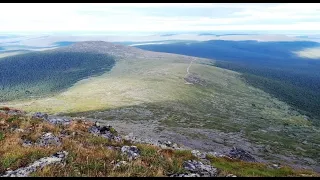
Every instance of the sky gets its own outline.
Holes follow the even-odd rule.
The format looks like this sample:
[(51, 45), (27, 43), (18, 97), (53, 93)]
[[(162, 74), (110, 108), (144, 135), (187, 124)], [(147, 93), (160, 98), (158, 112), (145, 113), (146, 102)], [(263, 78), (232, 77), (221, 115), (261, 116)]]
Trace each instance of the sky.
[(1, 3), (0, 8), (0, 32), (56, 32), (75, 31), (90, 32), (95, 31), (118, 32), (163, 32), (186, 31), (226, 31), (245, 30), (272, 31), (276, 30), (285, 31), (301, 31), (320, 30), (320, 3), (251, 3), (149, 3), (83, 3), (13, 3)]

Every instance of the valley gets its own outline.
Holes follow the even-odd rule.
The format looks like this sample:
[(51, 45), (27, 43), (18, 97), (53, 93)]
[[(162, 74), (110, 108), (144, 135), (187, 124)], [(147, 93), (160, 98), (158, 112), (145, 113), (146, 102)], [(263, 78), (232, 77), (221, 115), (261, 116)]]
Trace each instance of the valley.
[[(48, 51), (40, 52), (45, 54), (76, 53), (91, 53), (93, 57), (98, 56), (107, 55), (114, 58), (114, 65), (106, 64), (108, 68), (101, 71), (83, 76), (77, 76), (60, 89), (52, 91), (44, 91), (43, 82), (35, 85), (30, 82), (29, 86), (41, 90), (39, 97), (32, 97), (28, 94), (22, 94), (18, 97), (12, 94), (13, 99), (2, 99), (0, 106), (7, 106), (22, 109), (28, 112), (45, 112), (51, 114), (99, 119), (100, 123), (111, 124), (125, 134), (133, 133), (146, 138), (159, 139), (163, 138), (184, 144), (188, 146), (207, 150), (224, 151), (233, 146), (238, 146), (249, 151), (262, 161), (269, 161), (310, 168), (319, 171), (319, 164), (320, 160), (317, 154), (320, 150), (320, 140), (319, 127), (313, 125), (312, 121), (285, 102), (278, 99), (270, 94), (247, 83), (241, 73), (217, 67), (217, 60), (213, 60), (182, 55), (147, 51), (133, 47), (99, 41), (85, 41)], [(8, 68), (14, 66), (9, 62), (20, 55), (7, 57), (12, 59), (0, 60), (1, 68)], [(85, 63), (81, 68), (99, 68), (102, 62), (90, 63), (84, 58)], [(54, 77), (49, 76), (45, 83), (52, 81), (60, 83), (63, 78), (59, 76)], [(35, 78), (40, 81), (44, 74), (37, 72)], [(16, 77), (24, 76), (23, 72), (17, 71)], [(71, 69), (62, 69), (57, 75), (65, 72)], [(192, 84), (184, 84), (187, 78)], [(9, 82), (20, 84), (16, 79)], [(31, 88), (29, 92), (34, 93), (38, 92)], [(13, 76), (5, 74), (4, 79)]]

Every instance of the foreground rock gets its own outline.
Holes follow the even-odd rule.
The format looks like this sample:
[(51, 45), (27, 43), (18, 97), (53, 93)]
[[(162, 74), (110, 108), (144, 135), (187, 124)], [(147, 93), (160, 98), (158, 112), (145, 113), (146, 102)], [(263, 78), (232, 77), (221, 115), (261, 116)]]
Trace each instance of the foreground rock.
[(127, 155), (129, 160), (132, 160), (138, 158), (140, 155), (140, 150), (135, 146), (123, 146), (121, 149), (121, 151), (122, 153)]
[(174, 174), (169, 177), (216, 177), (218, 173), (218, 172), (217, 168), (215, 168), (210, 165), (206, 165), (199, 161), (191, 160), (189, 160), (183, 163), (185, 164), (183, 165), (185, 170), (189, 171), (188, 173), (182, 174)]
[(96, 122), (94, 126), (93, 124), (93, 126), (89, 128), (89, 132), (95, 135), (103, 137), (110, 140), (115, 140), (116, 142), (120, 142), (122, 139), (118, 134), (116, 130), (111, 126), (101, 126), (97, 123)]
[(50, 157), (48, 157), (42, 158), (29, 165), (26, 167), (20, 168), (16, 170), (12, 171), (8, 171), (2, 176), (0, 177), (27, 177), (30, 173), (35, 172), (38, 168), (42, 168), (48, 165), (53, 164), (60, 163), (64, 161), (68, 154), (68, 152), (64, 151), (60, 152), (58, 152)]
[(184, 150), (186, 149), (180, 146), (176, 143), (169, 141), (164, 141), (158, 140), (158, 141), (151, 139), (144, 139), (138, 138), (134, 136), (133, 137), (133, 133), (129, 133), (128, 135), (124, 136), (124, 139), (128, 141), (130, 141), (134, 143), (148, 144), (152, 145), (157, 146), (163, 149), (173, 149), (180, 150)]
[(43, 147), (53, 145), (57, 146), (61, 145), (61, 142), (59, 138), (55, 136), (51, 133), (44, 133), (46, 134), (42, 135), (36, 144)]
[(57, 125), (69, 125), (71, 121), (72, 120), (66, 119), (68, 118), (54, 117), (48, 116), (48, 114), (39, 112), (37, 112), (31, 117), (33, 118), (42, 119), (52, 124)]
[(59, 138), (52, 134), (52, 133), (49, 132), (44, 134), (36, 141), (38, 142), (34, 143), (32, 141), (25, 139), (23, 141), (22, 146), (25, 147), (29, 147), (33, 145), (44, 147), (51, 146), (60, 146), (62, 144)]

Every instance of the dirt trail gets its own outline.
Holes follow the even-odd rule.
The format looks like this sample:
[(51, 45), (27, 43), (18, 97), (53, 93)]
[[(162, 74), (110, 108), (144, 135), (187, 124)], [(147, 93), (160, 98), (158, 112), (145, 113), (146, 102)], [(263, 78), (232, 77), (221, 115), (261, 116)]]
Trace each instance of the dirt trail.
[[(195, 59), (197, 58), (193, 58), (190, 63), (189, 66), (188, 65), (186, 72), (187, 70), (187, 74), (185, 76), (185, 80), (190, 73), (189, 70), (192, 65), (193, 61), (197, 60)], [(187, 84), (192, 84), (194, 83), (186, 82), (184, 83)]]

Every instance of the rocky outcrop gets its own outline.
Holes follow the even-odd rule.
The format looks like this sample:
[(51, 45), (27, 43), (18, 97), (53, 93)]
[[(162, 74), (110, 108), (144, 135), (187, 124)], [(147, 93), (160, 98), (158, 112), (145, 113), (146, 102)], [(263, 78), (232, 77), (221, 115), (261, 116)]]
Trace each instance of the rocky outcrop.
[(133, 160), (138, 158), (139, 156), (140, 158), (140, 150), (135, 146), (124, 146), (121, 148), (121, 152), (124, 154), (126, 154), (129, 160)]
[(65, 151), (61, 151), (56, 153), (50, 157), (48, 157), (42, 158), (25, 167), (20, 168), (13, 171), (6, 171), (4, 175), (0, 177), (26, 177), (31, 173), (36, 171), (37, 169), (42, 168), (48, 165), (53, 164), (60, 163), (64, 161), (68, 154), (69, 153)]
[(37, 143), (33, 143), (32, 141), (25, 139), (23, 141), (22, 146), (27, 147), (33, 146), (33, 145), (42, 147), (53, 146), (60, 146), (61, 144), (61, 142), (59, 138), (52, 134), (52, 133), (49, 132), (44, 134), (35, 142)]
[(36, 144), (43, 147), (45, 146), (49, 146), (52, 145), (57, 146), (61, 145), (61, 142), (59, 138), (55, 136), (51, 133), (46, 133), (42, 135), (39, 139)]
[(37, 112), (31, 117), (33, 118), (42, 119), (52, 124), (57, 125), (69, 125), (71, 121), (70, 119), (58, 117), (50, 116), (48, 114), (39, 112)]
[(218, 170), (212, 166), (203, 164), (201, 161), (189, 160), (185, 162), (184, 163), (183, 165), (185, 170), (189, 172), (182, 174), (174, 174), (169, 177), (216, 177), (218, 173)]
[(109, 126), (101, 126), (100, 128), (100, 125), (96, 123), (96, 124), (89, 128), (89, 132), (95, 135), (103, 137), (110, 140), (115, 140), (116, 142), (120, 142), (122, 139), (118, 134), (116, 130), (113, 127)]
[(124, 137), (125, 140), (135, 143), (149, 144), (152, 145), (157, 146), (163, 149), (172, 149), (181, 150), (186, 149), (182, 147), (178, 145), (179, 144), (167, 140), (165, 141), (158, 140), (158, 141), (151, 139), (144, 139), (138, 138), (134, 136), (133, 137), (133, 133), (131, 133), (125, 136)]

